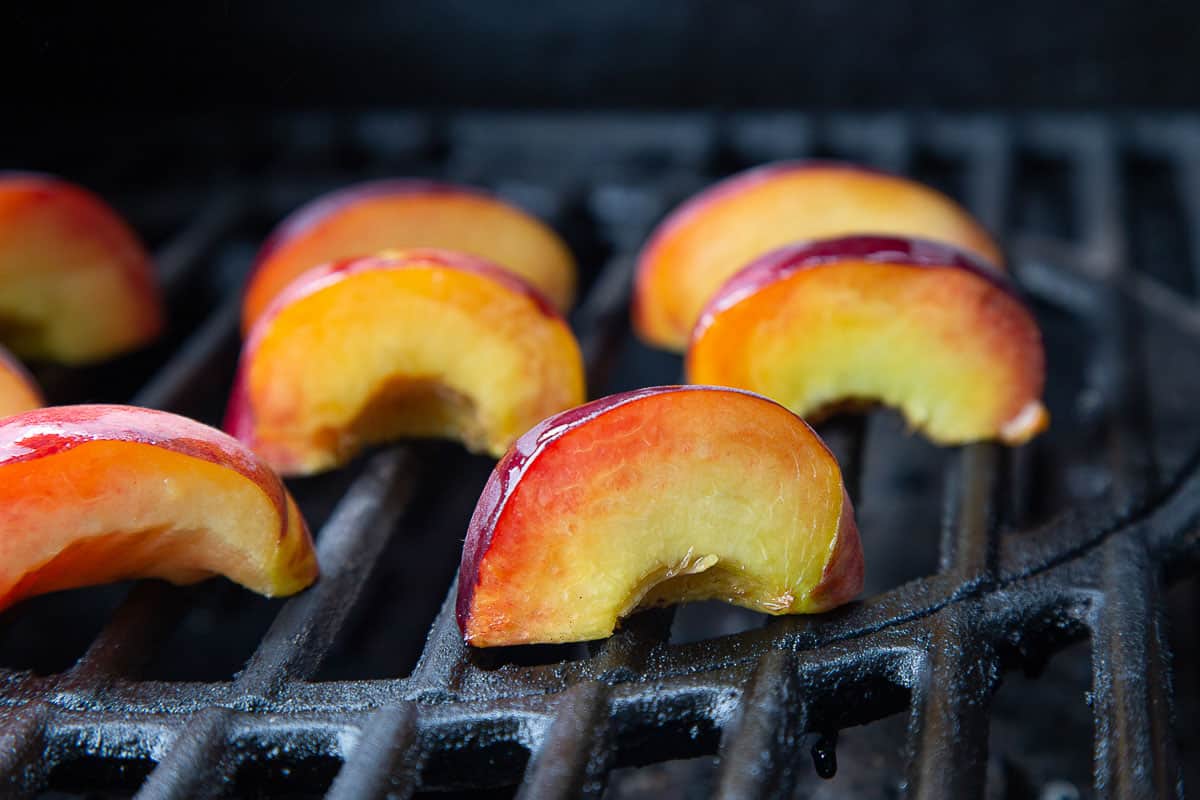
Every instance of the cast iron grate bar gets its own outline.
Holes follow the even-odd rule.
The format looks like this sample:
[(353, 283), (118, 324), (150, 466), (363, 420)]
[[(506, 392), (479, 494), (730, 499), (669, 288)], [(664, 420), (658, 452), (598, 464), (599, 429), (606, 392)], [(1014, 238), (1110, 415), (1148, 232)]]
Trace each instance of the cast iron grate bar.
[(168, 295), (179, 295), (188, 281), (195, 277), (199, 265), (214, 255), (221, 243), (245, 216), (246, 204), (241, 192), (233, 186), (226, 185), (218, 188), (190, 225), (182, 233), (156, 254), (155, 262), (161, 284)]
[(234, 712), (226, 707), (209, 707), (191, 715), (186, 725), (178, 728), (167, 751), (136, 795), (137, 800), (202, 800), (217, 797), (222, 793), (222, 785), (234, 768), (226, 753), (228, 730)]
[(44, 757), (44, 749), (47, 739), (46, 730), (53, 712), (48, 702), (36, 702), (8, 709), (0, 709), (0, 785), (6, 786), (14, 797), (22, 797), (31, 794), (34, 786), (42, 784), (47, 776), (50, 766)]
[(910, 759), (907, 782), (907, 796), (920, 799), (982, 797), (986, 777), (990, 697), (999, 679), (995, 655), (970, 628), (969, 607), (958, 607), (929, 626), (929, 651), (914, 690), (908, 736)]
[(419, 776), (418, 710), (415, 702), (383, 707), (374, 713), (361, 732), (360, 737), (344, 766), (339, 772), (327, 796), (331, 800), (405, 800), (415, 792)]
[[(1170, 671), (1166, 665), (1159, 591), (1160, 571), (1147, 559), (1147, 541), (1127, 538), (1107, 542), (1099, 560), (1100, 592), (1092, 622), (1092, 649), (1094, 742), (1094, 787), (1098, 798), (1145, 797), (1183, 797), (1170, 720)], [(1114, 492), (1122, 503), (1132, 503), (1141, 495), (1156, 488), (1157, 469), (1148, 451), (1148, 434), (1138, 410), (1143, 406), (1144, 353), (1138, 339), (1137, 311), (1113, 296), (1109, 334), (1098, 356), (1108, 362), (1100, 368), (1112, 376), (1112, 413), (1107, 440)], [(1124, 228), (1119, 212), (1120, 203), (1115, 144), (1108, 136), (1099, 136), (1087, 151), (1097, 219), (1092, 228), (1107, 231), (1106, 249), (1095, 256), (1114, 293), (1129, 286)]]
[(911, 171), (914, 151), (914, 135), (913, 126), (908, 118), (903, 114), (879, 115), (865, 122), (861, 117), (834, 117), (825, 128), (825, 139), (836, 152), (848, 159), (862, 162), (883, 170), (906, 175)]
[(1144, 541), (1126, 538), (1107, 543), (1102, 557), (1100, 589), (1091, 612), (1093, 673), (1092, 702), (1095, 728), (1094, 763), (1094, 784), (1097, 798), (1182, 798), (1184, 793), (1171, 725), (1171, 673), (1167, 660), (1158, 571), (1152, 566)]
[(1196, 223), (1200, 218), (1200, 125), (1192, 122), (1179, 126), (1173, 138), (1172, 161), (1180, 182), (1180, 192), (1187, 220), (1191, 223), (1187, 227), (1190, 263), (1193, 285), (1200, 297), (1200, 227)]
[(801, 737), (805, 731), (806, 715), (805, 701), (794, 658), (788, 652), (773, 650), (763, 656), (742, 696), (737, 717), (725, 731), (721, 744), (716, 796), (720, 800), (735, 800), (752, 797), (788, 797), (792, 795), (803, 755)]
[[(928, 626), (928, 650), (913, 691), (908, 744), (910, 759), (907, 792), (913, 798), (970, 797), (981, 796), (986, 775), (990, 696), (998, 681), (997, 657), (984, 639), (971, 629), (973, 614), (970, 604), (945, 610), (941, 618)], [(946, 481), (951, 508), (943, 527), (941, 569), (965, 586), (991, 581), (994, 567), (995, 527), (991, 506), (997, 490), (995, 449), (987, 444), (964, 447), (959, 458), (960, 471)]]
[[(944, 610), (940, 619), (927, 626), (926, 657), (912, 692), (909, 728), (907, 793), (912, 798), (972, 797), (981, 795), (986, 773), (990, 696), (998, 679), (995, 655), (984, 639), (971, 630), (974, 602)], [(989, 445), (972, 445), (961, 450), (957, 478), (953, 467), (946, 483), (950, 509), (942, 529), (941, 570), (963, 586), (990, 584), (994, 567), (995, 533), (991, 508), (997, 489), (995, 448)]]
[(537, 800), (555, 798), (599, 798), (604, 791), (606, 774), (612, 760), (611, 735), (611, 722), (608, 703), (609, 689), (605, 683), (593, 680), (579, 683), (566, 691), (558, 701), (556, 715), (527, 769), (525, 778), (517, 794), (518, 800)]
[[(941, 618), (927, 626), (926, 654), (912, 690), (907, 749), (909, 759), (906, 792), (912, 798), (967, 797), (981, 796), (986, 776), (990, 696), (998, 680), (996, 658), (985, 639), (972, 630), (973, 611), (970, 604), (945, 610)], [(1002, 458), (997, 445), (987, 443), (964, 446), (947, 466), (944, 482), (945, 508), (939, 552), (939, 570), (961, 586), (990, 585), (994, 579), (997, 544), (996, 507), (1002, 487), (998, 472)], [(966, 204), (981, 222), (995, 234), (1003, 234), (1011, 170), (1011, 143), (1004, 127), (939, 122), (932, 132), (942, 151), (956, 152), (965, 162)]]
[[(1147, 542), (1126, 537), (1107, 542), (1100, 555), (1099, 586), (1088, 622), (1092, 630), (1093, 716), (1094, 720), (1094, 788), (1098, 797), (1182, 796), (1170, 724), (1169, 674), (1163, 664), (1161, 606), (1157, 603), (1159, 574), (1146, 557)], [(1141, 327), (1125, 297), (1143, 295), (1154, 281), (1125, 269), (1127, 244), (1120, 214), (1117, 146), (1108, 132), (1087, 129), (1077, 141), (1075, 178), (1084, 242), (1072, 261), (1086, 272), (1103, 279), (1098, 344), (1093, 355), (1091, 375), (1107, 403), (1105, 439), (1114, 498), (1127, 507), (1156, 487), (1156, 468), (1148, 449), (1149, 434), (1138, 411), (1144, 406), (1144, 352), (1137, 337)]]
[(178, 408), (199, 385), (208, 378), (208, 372), (214, 367), (221, 349), (235, 341), (240, 314), (240, 298), (230, 298), (220, 305), (183, 344), (175, 357), (158, 372), (130, 402), (135, 405), (164, 410)]
[(445, 696), (459, 683), (459, 676), (467, 664), (466, 656), (467, 650), (462, 640), (455, 617), (455, 608), (457, 596), (457, 577), (452, 583), (445, 599), (429, 631), (426, 644), (411, 678), (414, 689), (436, 698)]

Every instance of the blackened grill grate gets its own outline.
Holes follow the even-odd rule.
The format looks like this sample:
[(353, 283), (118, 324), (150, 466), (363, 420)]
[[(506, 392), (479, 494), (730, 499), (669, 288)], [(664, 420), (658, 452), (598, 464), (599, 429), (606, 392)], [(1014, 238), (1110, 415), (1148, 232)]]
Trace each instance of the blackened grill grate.
[[(718, 759), (686, 796), (785, 797), (835, 768), (838, 732), (908, 710), (902, 778), (880, 777), (862, 796), (900, 793), (917, 798), (1027, 795), (988, 756), (996, 690), (1013, 667), (1036, 673), (1056, 649), (1088, 639), (1091, 653), (1092, 785), (1071, 787), (1085, 797), (1173, 797), (1184, 792), (1174, 733), (1163, 581), (1190, 573), (1200, 546), (1200, 307), (1200, 119), (1187, 118), (680, 116), (423, 115), (292, 116), (266, 125), (196, 120), (131, 141), (125, 162), (71, 174), (49, 142), (30, 142), (22, 165), (52, 168), (111, 191), (144, 231), (173, 231), (158, 252), (179, 321), (165, 345), (103, 371), (42, 373), (54, 401), (128, 400), (216, 421), (236, 353), (236, 286), (266, 225), (320, 190), (380, 174), (424, 174), (485, 184), (545, 217), (566, 233), (582, 260), (588, 292), (572, 320), (584, 346), (593, 394), (680, 379), (679, 359), (648, 352), (631, 339), (625, 315), (634, 253), (655, 221), (683, 196), (725, 173), (765, 160), (816, 155), (856, 159), (932, 181), (959, 197), (1009, 244), (1011, 260), (1046, 329), (1054, 426), (1049, 435), (1017, 453), (985, 445), (941, 452), (903, 435), (887, 413), (822, 428), (845, 467), (867, 547), (869, 593), (864, 601), (820, 618), (762, 618), (737, 612), (640, 614), (609, 640), (584, 646), (471, 652), (461, 644), (446, 591), (466, 521), (489, 465), (441, 445), (419, 444), (378, 452), (344, 475), (301, 481), (294, 488), (310, 519), (325, 520), (317, 539), (325, 576), (314, 589), (285, 603), (269, 603), (217, 583), (187, 590), (141, 583), (117, 604), (115, 590), (88, 590), (26, 603), (0, 621), (0, 795), (18, 797), (60, 792), (159, 799), (229, 796), (409, 797), (419, 791), (516, 786), (519, 798), (600, 796), (617, 768), (715, 753)], [(433, 616), (426, 643), (408, 671), (406, 649)], [(748, 629), (713, 638), (723, 623)], [(94, 635), (82, 656), (71, 645)]]

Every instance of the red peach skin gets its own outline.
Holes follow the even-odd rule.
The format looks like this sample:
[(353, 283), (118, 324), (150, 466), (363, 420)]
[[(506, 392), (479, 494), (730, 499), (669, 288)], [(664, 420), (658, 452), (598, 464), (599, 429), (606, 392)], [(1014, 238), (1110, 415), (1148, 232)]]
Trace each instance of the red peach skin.
[(0, 341), (21, 357), (75, 364), (98, 361), (147, 344), (162, 328), (162, 302), (149, 257), (133, 231), (98, 197), (79, 187), (51, 177), (21, 173), (0, 173)]
[(12, 355), (0, 347), (0, 418), (37, 408), (44, 404), (41, 393), (34, 379)]
[(938, 191), (903, 178), (849, 164), (830, 162), (781, 162), (752, 169), (722, 181), (688, 200), (658, 225), (638, 259), (633, 318), (636, 331), (649, 344), (682, 353), (705, 304), (727, 279), (756, 258), (773, 249), (798, 241), (864, 234), (911, 236), (946, 242), (966, 250), (998, 266), (1003, 263), (999, 247), (967, 212)]
[(818, 613), (848, 602), (862, 590), (863, 566), (861, 544), (838, 464), (817, 435), (799, 418), (765, 397), (722, 387), (657, 387), (608, 397), (549, 418), (525, 434), (495, 468), (475, 510), (464, 547), (458, 587), (457, 620), (466, 640), (477, 647), (590, 640), (610, 635), (620, 619), (638, 608), (692, 600), (717, 599), (772, 614)]
[(28, 412), (0, 420), (0, 608), (37, 594), (137, 577), (159, 577), (183, 585), (221, 574), (254, 591), (270, 596), (294, 594), (317, 578), (317, 563), (308, 530), (293, 500), (277, 476), (239, 443), (215, 429), (173, 414), (135, 407), (95, 405), (55, 407)]
[(280, 294), (255, 325), (245, 345), (225, 428), (286, 475), (306, 475), (339, 466), (367, 445), (409, 436), (451, 437), (463, 441), (470, 449), (500, 456), (517, 437), (543, 417), (584, 401), (582, 354), (568, 326), (539, 293), (503, 268), (464, 254), (426, 249), (394, 252), (337, 262), (305, 273)]
[(571, 306), (575, 283), (575, 263), (567, 247), (548, 226), (524, 212), (478, 189), (428, 181), (399, 179), (368, 182), (344, 188), (314, 200), (285, 219), (267, 241), (259, 255), (246, 291), (243, 309), (243, 332), (247, 332), (281, 290), (306, 270), (325, 263), (394, 249), (433, 248), (467, 252), (509, 270), (539, 289), (562, 312)]
[(716, 383), (763, 393), (809, 419), (840, 407), (861, 407), (863, 400), (899, 408), (910, 424), (941, 445), (995, 439), (1014, 445), (1025, 442), (1047, 427), (1048, 415), (1040, 400), (1044, 384), (1044, 351), (1036, 321), (1004, 275), (962, 251), (935, 242), (885, 237), (850, 237), (785, 247), (766, 255), (731, 279), (713, 298), (694, 331), (686, 362), (688, 381), (705, 384)]

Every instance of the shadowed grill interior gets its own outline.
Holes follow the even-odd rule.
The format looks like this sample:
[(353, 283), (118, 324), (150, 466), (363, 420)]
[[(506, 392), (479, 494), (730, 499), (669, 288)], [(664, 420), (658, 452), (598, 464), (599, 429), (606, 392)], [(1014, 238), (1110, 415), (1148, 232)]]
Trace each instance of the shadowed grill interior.
[(113, 200), (153, 243), (173, 310), (171, 329), (159, 346), (101, 367), (38, 372), (52, 402), (129, 401), (218, 423), (237, 357), (238, 288), (269, 225), (319, 192), (369, 177), (420, 175), (481, 184), (544, 218), (565, 235), (580, 261), (584, 297), (570, 318), (586, 354), (591, 395), (681, 380), (680, 358), (644, 349), (630, 334), (627, 313), (634, 255), (651, 227), (676, 202), (720, 176), (771, 159), (820, 156), (856, 160), (923, 179), (962, 200), (999, 237), (1046, 333), (1051, 431), (1017, 452), (984, 444), (942, 451), (907, 433), (890, 412), (830, 422), (819, 429), (841, 460), (862, 530), (868, 573), (864, 600), (820, 617), (773, 618), (709, 604), (639, 613), (608, 641), (470, 652), (462, 643), (451, 610), (459, 546), (491, 463), (445, 443), (424, 442), (379, 450), (340, 472), (290, 484), (318, 536), (322, 581), (291, 601), (268, 601), (220, 581), (183, 589), (152, 582), (41, 597), (0, 614), (0, 794), (6, 797), (410, 797), (423, 792), (480, 790), (471, 797), (778, 797), (1175, 797), (1200, 780), (1183, 753), (1197, 753), (1197, 643), (1200, 453), (1200, 118), (703, 115), (416, 115), (371, 113), (130, 125), (103, 154), (88, 152), (66, 126), (40, 141), (14, 142), (13, 162), (86, 182)]

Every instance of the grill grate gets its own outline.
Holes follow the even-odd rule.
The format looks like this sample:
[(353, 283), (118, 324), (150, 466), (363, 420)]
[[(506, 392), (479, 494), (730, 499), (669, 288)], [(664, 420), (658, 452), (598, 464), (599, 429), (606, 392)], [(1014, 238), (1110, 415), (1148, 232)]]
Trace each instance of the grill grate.
[[(790, 796), (813, 773), (832, 774), (839, 731), (908, 710), (904, 791), (912, 798), (995, 796), (988, 753), (993, 702), (1005, 672), (1040, 669), (1052, 652), (1082, 639), (1090, 640), (1093, 797), (1170, 797), (1183, 795), (1173, 731), (1163, 567), (1171, 578), (1187, 575), (1200, 549), (1200, 119), (750, 116), (310, 115), (221, 130), (211, 120), (164, 128), (133, 166), (116, 164), (92, 183), (135, 188), (113, 193), (143, 229), (179, 232), (164, 239), (159, 262), (180, 323), (156, 351), (117, 363), (107, 373), (46, 371), (40, 376), (57, 402), (105, 398), (216, 419), (237, 352), (235, 286), (248, 264), (250, 243), (287, 210), (328, 187), (376, 175), (416, 173), (486, 184), (567, 232), (585, 268), (587, 294), (571, 321), (582, 340), (593, 394), (679, 380), (679, 359), (649, 352), (631, 339), (626, 314), (634, 254), (653, 223), (678, 200), (716, 177), (764, 159), (823, 155), (852, 158), (935, 182), (960, 198), (1009, 244), (1014, 270), (1045, 325), (1055, 425), (1049, 435), (1016, 453), (985, 444), (941, 452), (900, 432), (890, 415), (835, 422), (821, 429), (841, 460), (858, 509), (869, 570), (867, 599), (820, 618), (765, 618), (729, 610), (713, 616), (689, 634), (688, 611), (640, 613), (609, 641), (571, 646), (471, 652), (460, 642), (451, 587), (410, 673), (397, 655), (428, 619), (452, 572), (464, 527), (489, 465), (454, 448), (427, 443), (382, 450), (345, 474), (296, 482), (295, 492), (310, 519), (318, 520), (322, 581), (286, 603), (261, 601), (220, 583), (183, 590), (152, 582), (132, 588), (78, 658), (46, 655), (38, 630), (54, 630), (104, 589), (32, 601), (0, 616), (0, 794), (21, 798), (41, 791), (111, 791), (117, 797), (324, 796), (332, 798), (411, 797), (417, 791), (516, 786), (518, 798), (600, 796), (617, 767), (717, 753), (716, 772), (708, 777), (714, 797)], [(196, 160), (172, 172), (176, 186), (154, 184), (180, 151)], [(1128, 164), (1154, 163), (1155, 179), (1139, 183)], [(245, 664), (239, 671), (195, 676), (206, 664)], [(1126, 224), (1131, 209), (1152, 209), (1150, 224)], [(713, 618), (746, 629), (714, 638)], [(19, 154), (32, 167), (52, 143)], [(247, 660), (238, 642), (256, 642)]]

